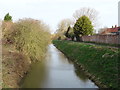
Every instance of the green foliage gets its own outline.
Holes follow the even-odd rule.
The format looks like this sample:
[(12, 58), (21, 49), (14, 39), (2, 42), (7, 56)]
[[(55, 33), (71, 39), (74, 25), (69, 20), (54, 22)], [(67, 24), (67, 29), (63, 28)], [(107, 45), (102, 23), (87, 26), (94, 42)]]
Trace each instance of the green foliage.
[(87, 16), (83, 16), (79, 18), (75, 24), (73, 28), (74, 30), (75, 35), (92, 35), (93, 33), (93, 27), (92, 23), (88, 17)]
[(12, 16), (9, 15), (9, 13), (7, 13), (4, 18), (4, 21), (12, 21)]
[(46, 47), (50, 39), (50, 33), (48, 31), (49, 29), (43, 22), (34, 20), (32, 19), (24, 19), (22, 20), (17, 21), (19, 22), (14, 23), (8, 32), (5, 33), (4, 38), (8, 40), (5, 41), (8, 41), (12, 43), (13, 45), (14, 43), (15, 48), (21, 52), (22, 52), (31, 58), (31, 60), (41, 60), (42, 57), (44, 57), (44, 54), (46, 50)]
[(74, 42), (70, 41), (62, 41), (57, 40), (53, 41), (53, 42), (57, 48), (61, 50), (64, 54), (72, 60), (75, 60), (83, 66), (84, 66), (87, 71), (88, 69), (88, 72), (92, 74), (97, 78), (99, 78), (99, 82), (100, 81), (104, 84), (108, 86), (106, 87), (112, 88), (116, 88), (120, 87), (118, 85), (119, 76), (118, 78), (118, 60), (120, 52), (120, 49), (107, 48), (104, 46), (99, 46), (91, 45), (83, 43)]

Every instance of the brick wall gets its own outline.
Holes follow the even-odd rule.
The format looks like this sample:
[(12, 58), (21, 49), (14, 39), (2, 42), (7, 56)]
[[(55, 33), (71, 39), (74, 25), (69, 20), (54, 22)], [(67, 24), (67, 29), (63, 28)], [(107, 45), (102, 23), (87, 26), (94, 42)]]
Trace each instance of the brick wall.
[(94, 35), (90, 36), (82, 36), (82, 40), (85, 41), (90, 41), (99, 43), (103, 43), (114, 44), (120, 44), (120, 35)]

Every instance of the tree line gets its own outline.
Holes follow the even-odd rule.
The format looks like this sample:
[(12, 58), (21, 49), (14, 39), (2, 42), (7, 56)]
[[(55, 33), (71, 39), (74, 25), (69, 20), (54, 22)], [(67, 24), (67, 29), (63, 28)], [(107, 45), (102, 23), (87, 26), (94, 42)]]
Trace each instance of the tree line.
[(76, 10), (76, 11), (73, 15), (73, 19), (64, 19), (59, 22), (58, 27), (55, 33), (54, 39), (64, 39), (68, 38), (72, 40), (76, 39), (76, 41), (82, 41), (81, 36), (86, 35), (93, 35), (95, 32), (94, 27), (96, 27), (98, 23), (97, 20), (98, 16), (98, 12), (94, 9), (90, 8), (82, 8), (78, 10)]

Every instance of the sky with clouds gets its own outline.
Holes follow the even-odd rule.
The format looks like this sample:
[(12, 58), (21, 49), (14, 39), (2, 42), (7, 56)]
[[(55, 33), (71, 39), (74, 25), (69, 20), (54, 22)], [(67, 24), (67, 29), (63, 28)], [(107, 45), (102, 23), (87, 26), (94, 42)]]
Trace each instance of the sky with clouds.
[(17, 19), (28, 18), (32, 18), (42, 20), (46, 23), (51, 27), (53, 33), (56, 30), (57, 26), (57, 25), (62, 19), (69, 18), (73, 18), (73, 13), (77, 10), (83, 7), (88, 7), (93, 8), (99, 12), (99, 17), (98, 19), (99, 23), (99, 27), (97, 28), (104, 27), (112, 27), (112, 25), (118, 25), (118, 1), (120, 0), (0, 0), (0, 19), (3, 19), (5, 15), (5, 14), (9, 12), (11, 16), (12, 16), (14, 21), (19, 20)]

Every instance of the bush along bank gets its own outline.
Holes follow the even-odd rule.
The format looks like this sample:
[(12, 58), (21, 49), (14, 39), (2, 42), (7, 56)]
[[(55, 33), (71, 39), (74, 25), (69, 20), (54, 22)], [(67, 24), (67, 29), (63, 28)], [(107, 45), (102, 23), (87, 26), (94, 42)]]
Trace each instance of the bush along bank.
[(29, 57), (25, 55), (22, 53), (21, 53), (13, 48), (13, 46), (4, 46), (3, 44), (2, 53), (2, 57), (3, 55), (2, 60), (2, 79), (3, 81), (2, 88), (19, 88), (19, 83), (20, 81), (27, 72), (29, 69), (31, 62), (30, 64), (30, 60)]
[(4, 22), (5, 25), (2, 25), (2, 29), (3, 35), (2, 39), (3, 43), (3, 50), (2, 48), (3, 54), (2, 52), (3, 56), (2, 66), (3, 74), (3, 88), (17, 88), (19, 87), (19, 83), (22, 78), (28, 70), (30, 66), (31, 63), (42, 60), (42, 58), (44, 58), (46, 50), (46, 48), (50, 40), (50, 35), (48, 26), (41, 21), (30, 19), (22, 19), (14, 23), (10, 22)]
[(120, 57), (119, 55), (120, 51), (117, 47), (116, 49), (114, 48), (108, 48), (100, 46), (90, 45), (84, 43), (68, 41), (56, 40), (54, 40), (53, 43), (57, 48), (61, 51), (71, 60), (73, 60), (73, 62), (77, 63), (80, 67), (81, 68), (88, 74), (86, 75), (90, 77), (89, 78), (96, 82), (97, 85), (101, 88), (119, 88), (118, 79), (119, 81), (118, 74), (118, 58)]

